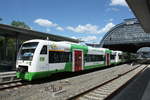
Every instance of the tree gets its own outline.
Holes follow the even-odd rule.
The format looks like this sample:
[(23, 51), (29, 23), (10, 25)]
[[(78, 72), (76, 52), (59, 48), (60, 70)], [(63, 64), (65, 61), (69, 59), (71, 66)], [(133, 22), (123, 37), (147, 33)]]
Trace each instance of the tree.
[(26, 29), (31, 29), (28, 25), (23, 22), (19, 21), (12, 21), (11, 24), (13, 26)]

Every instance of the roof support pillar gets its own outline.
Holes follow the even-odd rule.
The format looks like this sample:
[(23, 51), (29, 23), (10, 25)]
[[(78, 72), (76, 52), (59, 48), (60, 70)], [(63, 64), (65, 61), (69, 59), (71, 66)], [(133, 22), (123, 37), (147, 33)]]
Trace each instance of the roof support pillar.
[(4, 43), (3, 41), (4, 45), (3, 43), (4, 53), (4, 60), (7, 60), (8, 53), (7, 49), (8, 37), (6, 35), (4, 38)]

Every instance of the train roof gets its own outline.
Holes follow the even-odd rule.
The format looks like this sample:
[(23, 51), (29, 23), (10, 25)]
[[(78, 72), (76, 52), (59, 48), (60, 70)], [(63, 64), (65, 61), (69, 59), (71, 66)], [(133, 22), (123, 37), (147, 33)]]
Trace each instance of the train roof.
[(29, 40), (23, 43), (34, 42), (51, 42), (58, 43), (71, 44), (85, 46), (89, 48), (90, 49), (103, 51), (110, 52), (113, 51), (107, 48), (97, 48), (85, 45), (79, 44), (81, 43), (76, 43), (65, 41), (59, 41), (59, 42), (47, 40), (35, 39), (31, 40)]
[(32, 40), (25, 41), (24, 43), (33, 42), (40, 42), (49, 41), (47, 40), (36, 39), (32, 39)]

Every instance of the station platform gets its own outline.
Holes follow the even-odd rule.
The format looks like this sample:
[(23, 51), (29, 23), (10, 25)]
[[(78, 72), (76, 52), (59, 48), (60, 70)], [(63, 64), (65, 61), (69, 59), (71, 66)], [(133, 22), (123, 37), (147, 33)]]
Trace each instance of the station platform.
[(145, 70), (139, 75), (130, 83), (122, 90), (121, 91), (121, 92), (117, 94), (117, 95), (112, 98), (112, 100), (150, 100), (150, 67), (149, 67)]

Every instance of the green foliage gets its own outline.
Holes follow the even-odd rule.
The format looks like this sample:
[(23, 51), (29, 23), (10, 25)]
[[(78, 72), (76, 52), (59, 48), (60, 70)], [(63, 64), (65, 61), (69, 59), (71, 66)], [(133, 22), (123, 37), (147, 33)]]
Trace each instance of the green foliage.
[[(15, 50), (16, 52), (15, 41), (17, 40), (10, 38), (8, 38), (0, 37), (0, 62), (2, 60), (3, 61), (7, 61), (8, 62), (16, 60), (15, 59)], [(6, 47), (7, 46), (5, 50), (5, 48), (4, 44), (5, 46), (5, 41), (6, 43)], [(5, 40), (6, 38), (6, 41)]]
[(32, 29), (30, 27), (23, 22), (19, 21), (12, 21), (11, 24), (13, 26), (26, 29)]

